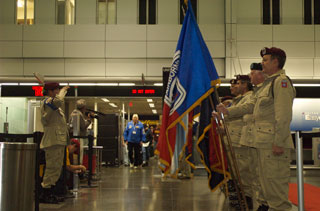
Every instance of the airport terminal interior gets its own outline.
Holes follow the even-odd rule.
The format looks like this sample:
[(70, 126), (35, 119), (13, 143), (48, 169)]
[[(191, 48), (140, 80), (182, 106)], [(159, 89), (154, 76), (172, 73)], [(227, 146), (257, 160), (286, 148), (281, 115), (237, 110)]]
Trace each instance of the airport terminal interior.
[[(293, 210), (320, 211), (319, 201), (315, 199), (320, 195), (320, 2), (316, 0), (104, 0), (0, 0), (0, 207), (1, 211), (33, 210), (38, 211), (112, 210), (146, 211), (177, 210), (192, 211), (213, 210), (217, 211), (238, 210), (277, 210), (267, 197), (260, 198), (261, 189), (251, 196), (253, 207), (245, 207), (251, 203), (243, 190), (237, 195), (237, 188), (243, 189), (240, 184), (232, 185), (231, 177), (238, 182), (241, 178), (235, 170), (228, 176), (222, 172), (227, 164), (233, 166), (240, 155), (232, 158), (230, 147), (223, 145), (223, 140), (233, 139), (233, 129), (226, 118), (226, 127), (216, 123), (210, 114), (219, 102), (214, 99), (232, 99), (231, 108), (237, 96), (245, 97), (245, 91), (234, 94), (232, 90), (234, 83), (257, 85), (253, 81), (253, 74), (252, 63), (262, 63), (261, 69), (267, 79), (265, 56), (277, 54), (277, 62), (285, 51), (285, 73), (290, 79), (284, 76), (279, 89), (295, 89), (291, 116), (291, 101), (285, 109), (271, 108), (292, 119), (291, 132), (286, 138), (292, 140), (293, 149), (289, 152), (290, 172), (285, 176), (289, 182), (289, 189), (282, 194), (287, 195)], [(63, 166), (57, 175), (59, 179), (54, 188), (45, 188), (47, 159), (59, 153), (50, 154), (40, 143), (42, 139), (57, 141), (61, 135), (65, 136), (63, 147)], [(49, 128), (43, 121), (44, 115), (42, 107), (48, 105), (61, 118), (66, 120), (67, 132), (57, 131), (65, 125), (56, 124), (55, 138), (47, 138)], [(224, 146), (226, 163), (208, 147), (204, 150), (200, 145), (202, 140), (220, 140), (218, 146)], [(61, 106), (55, 107), (47, 96), (57, 88), (67, 90)], [(148, 137), (149, 143), (144, 143), (139, 139), (135, 146), (125, 143), (137, 134), (139, 127), (143, 138)], [(278, 118), (273, 123), (275, 128), (261, 124), (266, 135), (275, 134)], [(208, 131), (201, 130), (202, 121), (207, 121), (217, 138)], [(129, 162), (130, 147), (137, 163)], [(203, 66), (214, 73), (203, 76)], [(246, 123), (240, 122), (239, 140)], [(191, 33), (190, 27), (198, 27), (200, 33)], [(82, 117), (90, 122), (83, 130)], [(275, 103), (274, 91), (267, 93)], [(204, 110), (205, 102), (212, 105), (209, 110)], [(135, 125), (135, 113), (142, 127)], [(191, 16), (187, 4), (191, 5), (194, 16)], [(203, 91), (201, 86), (208, 82), (207, 90)], [(218, 180), (212, 185), (209, 180), (214, 177)], [(201, 35), (201, 39), (191, 38), (194, 34)], [(202, 50), (198, 52), (194, 46), (200, 46)], [(80, 113), (72, 115), (76, 107)], [(238, 197), (246, 197), (240, 204)], [(187, 71), (183, 69), (191, 66), (193, 70)], [(54, 191), (63, 191), (62, 197)]]

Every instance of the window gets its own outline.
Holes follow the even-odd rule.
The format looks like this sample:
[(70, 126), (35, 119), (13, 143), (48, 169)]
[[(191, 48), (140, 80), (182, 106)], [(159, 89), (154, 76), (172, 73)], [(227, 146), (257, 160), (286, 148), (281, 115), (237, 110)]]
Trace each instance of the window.
[(97, 5), (97, 24), (116, 24), (116, 0), (98, 0)]
[[(186, 12), (186, 8), (187, 7), (184, 7), (184, 1), (185, 0), (180, 0), (180, 24), (183, 24), (184, 18), (184, 11)], [(197, 20), (197, 0), (190, 0), (196, 20)], [(185, 8), (185, 9), (183, 9), (183, 8)]]
[(262, 11), (263, 15), (262, 22), (264, 24), (280, 24), (280, 0), (263, 0), (262, 3)]
[(56, 0), (56, 23), (59, 24), (64, 24), (71, 25), (75, 24), (75, 0)]
[(156, 19), (157, 1), (155, 0), (139, 0), (138, 8), (139, 10), (139, 24), (156, 24)]
[(320, 24), (320, 1), (318, 0), (314, 0), (314, 24)]
[(304, 24), (320, 24), (320, 1), (318, 0), (304, 0)]
[(17, 0), (16, 3), (16, 23), (19, 24), (26, 24), (30, 25), (34, 24), (34, 0)]
[(304, 0), (304, 24), (312, 24), (312, 4), (311, 0)]

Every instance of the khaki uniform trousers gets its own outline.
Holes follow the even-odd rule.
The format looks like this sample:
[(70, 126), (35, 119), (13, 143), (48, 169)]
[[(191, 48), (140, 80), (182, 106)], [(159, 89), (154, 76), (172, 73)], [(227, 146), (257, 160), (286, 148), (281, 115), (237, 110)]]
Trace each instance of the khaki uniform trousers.
[(258, 160), (259, 178), (263, 194), (268, 204), (270, 211), (286, 211), (291, 210), (292, 206), (288, 199), (289, 184), (290, 176), (290, 163), (291, 159), (290, 157), (291, 149), (284, 149), (284, 154), (277, 156), (273, 154), (272, 149), (257, 149)]
[(49, 188), (54, 185), (55, 185), (60, 176), (62, 167), (63, 166), (64, 152), (65, 146), (63, 145), (54, 145), (43, 149), (45, 152), (46, 163), (46, 167), (42, 184), (43, 189), (44, 188)]
[(245, 195), (252, 198), (253, 196), (253, 191), (252, 187), (253, 185), (252, 183), (253, 179), (253, 175), (250, 171), (250, 165), (251, 165), (250, 161), (251, 159), (250, 154), (249, 147), (245, 146), (239, 146), (241, 147), (235, 146), (233, 147), (235, 154), (236, 160), (238, 167), (240, 175), (241, 180), (243, 187)]

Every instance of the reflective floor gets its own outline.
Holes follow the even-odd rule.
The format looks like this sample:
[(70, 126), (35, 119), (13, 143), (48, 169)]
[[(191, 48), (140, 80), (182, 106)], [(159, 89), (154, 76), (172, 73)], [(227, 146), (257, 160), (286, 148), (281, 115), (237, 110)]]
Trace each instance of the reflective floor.
[[(219, 191), (213, 193), (208, 190), (207, 176), (196, 176), (190, 180), (180, 180), (170, 179), (162, 180), (160, 171), (156, 165), (156, 161), (152, 160), (152, 165), (144, 168), (132, 169), (126, 166), (102, 168), (101, 180), (97, 183), (97, 188), (81, 188), (78, 193), (77, 197), (73, 199), (67, 199), (65, 202), (58, 205), (52, 205), (40, 204), (40, 211), (49, 211), (53, 210), (66, 211), (92, 210), (93, 211), (99, 210), (132, 211), (176, 211), (180, 210), (187, 211), (202, 211), (212, 210), (216, 211), (223, 210), (232, 210), (225, 199), (224, 194)], [(305, 181), (315, 185), (320, 186), (320, 176), (305, 177)], [(291, 182), (296, 182), (294, 175)], [(298, 210), (295, 206), (292, 210)]]

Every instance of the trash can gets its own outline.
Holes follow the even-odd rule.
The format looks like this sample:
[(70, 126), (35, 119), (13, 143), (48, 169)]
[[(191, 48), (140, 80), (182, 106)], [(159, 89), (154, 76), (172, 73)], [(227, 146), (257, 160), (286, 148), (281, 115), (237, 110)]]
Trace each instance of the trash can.
[(0, 201), (0, 210), (7, 211), (34, 211), (35, 207), (35, 193), (35, 173), (36, 155), (36, 151), (37, 145), (33, 143), (18, 143), (0, 142)]

